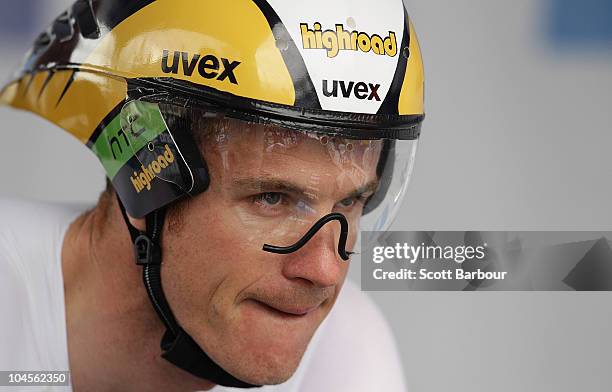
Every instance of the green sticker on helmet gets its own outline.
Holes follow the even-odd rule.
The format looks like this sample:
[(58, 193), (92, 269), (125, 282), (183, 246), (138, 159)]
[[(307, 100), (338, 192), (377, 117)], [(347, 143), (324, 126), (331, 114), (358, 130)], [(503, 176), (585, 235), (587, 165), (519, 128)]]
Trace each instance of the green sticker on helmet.
[(126, 104), (118, 115), (107, 125), (91, 148), (101, 162), (108, 176), (112, 180), (120, 169), (138, 152), (148, 146), (146, 145), (168, 129), (157, 104), (141, 101), (133, 101)]

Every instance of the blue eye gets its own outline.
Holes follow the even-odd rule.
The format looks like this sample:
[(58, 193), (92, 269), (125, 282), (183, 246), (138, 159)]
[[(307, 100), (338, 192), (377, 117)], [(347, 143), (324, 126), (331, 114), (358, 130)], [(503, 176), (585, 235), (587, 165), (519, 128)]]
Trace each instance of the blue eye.
[(270, 192), (268, 193), (264, 193), (258, 196), (259, 200), (264, 203), (270, 206), (274, 206), (280, 204), (282, 200), (282, 194), (277, 192)]
[(348, 199), (344, 199), (339, 203), (344, 207), (350, 207), (354, 205), (355, 203), (355, 199), (353, 198), (346, 198)]

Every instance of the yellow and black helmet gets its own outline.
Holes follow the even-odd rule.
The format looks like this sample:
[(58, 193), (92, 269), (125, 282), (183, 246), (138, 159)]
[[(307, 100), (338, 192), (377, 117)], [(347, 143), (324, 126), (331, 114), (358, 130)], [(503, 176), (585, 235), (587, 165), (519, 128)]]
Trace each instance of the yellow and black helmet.
[[(143, 169), (135, 154), (151, 142), (125, 130), (134, 118), (128, 114), (122, 125), (121, 113), (129, 102), (147, 97), (163, 97), (166, 102), (197, 103), (232, 117), (281, 125), (285, 127), (366, 139), (380, 138), (406, 140), (418, 139), (423, 117), (423, 66), (417, 37), (401, 0), (385, 0), (373, 4), (367, 1), (315, 1), (300, 3), (277, 0), (234, 0), (226, 2), (180, 0), (79, 0), (38, 37), (14, 80), (3, 88), (0, 98), (3, 103), (39, 114), (74, 135), (97, 155), (131, 215), (141, 217), (183, 195), (161, 184), (152, 191), (138, 192), (157, 173)], [(179, 155), (173, 163), (182, 174), (183, 189), (193, 194), (206, 188), (206, 179), (197, 178), (203, 162), (182, 162), (194, 153), (165, 143), (153, 157)], [(131, 105), (130, 111), (146, 110)]]

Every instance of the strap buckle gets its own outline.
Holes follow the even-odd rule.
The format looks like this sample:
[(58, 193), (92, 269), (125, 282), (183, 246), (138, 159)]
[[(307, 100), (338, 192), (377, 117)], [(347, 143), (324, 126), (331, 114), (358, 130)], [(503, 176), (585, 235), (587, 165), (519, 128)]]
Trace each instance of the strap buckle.
[(136, 263), (138, 265), (144, 266), (149, 265), (161, 265), (161, 254), (159, 246), (155, 243), (145, 234), (140, 234), (134, 241), (134, 247)]

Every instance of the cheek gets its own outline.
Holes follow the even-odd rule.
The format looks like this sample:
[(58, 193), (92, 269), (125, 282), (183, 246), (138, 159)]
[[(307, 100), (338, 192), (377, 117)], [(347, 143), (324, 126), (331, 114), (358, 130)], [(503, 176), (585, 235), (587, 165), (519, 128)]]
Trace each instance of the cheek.
[(176, 316), (184, 328), (188, 328), (191, 323), (199, 323), (212, 324), (227, 312), (244, 282), (250, 278), (247, 274), (249, 270), (246, 266), (248, 260), (241, 245), (241, 237), (232, 231), (227, 220), (218, 209), (206, 208), (198, 208), (197, 202), (191, 201), (178, 212), (172, 211), (168, 217), (168, 229), (164, 237), (162, 276), (165, 292)]

